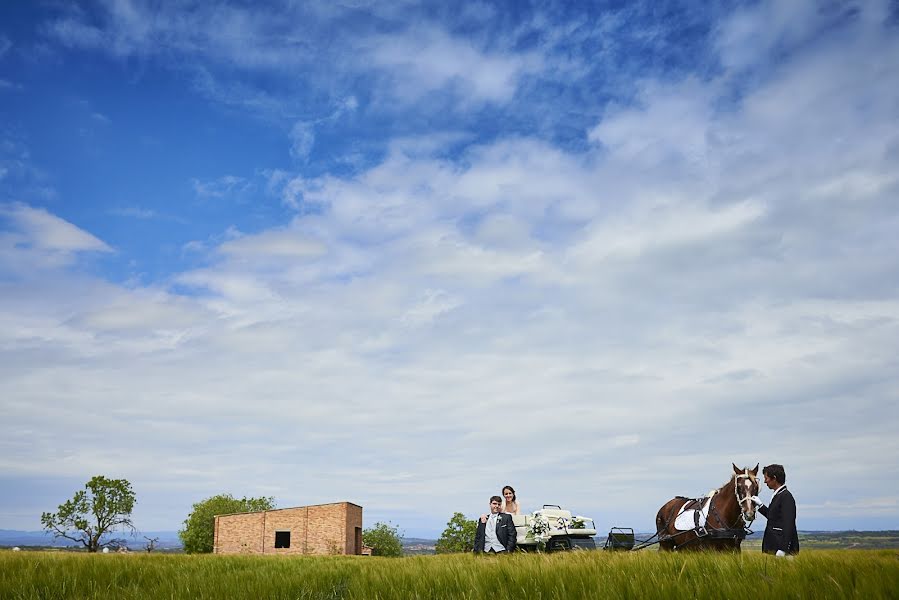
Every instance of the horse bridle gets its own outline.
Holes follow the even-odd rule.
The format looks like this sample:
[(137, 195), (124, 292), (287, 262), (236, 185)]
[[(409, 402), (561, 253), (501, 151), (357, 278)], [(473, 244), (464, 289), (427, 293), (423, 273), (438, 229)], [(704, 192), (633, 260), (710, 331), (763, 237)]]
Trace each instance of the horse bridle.
[(755, 518), (754, 514), (751, 519), (747, 517), (746, 511), (744, 508), (744, 504), (748, 499), (751, 504), (751, 496), (741, 496), (740, 490), (746, 487), (740, 485), (741, 480), (748, 479), (752, 482), (757, 484), (757, 476), (749, 472), (749, 468), (745, 468), (743, 474), (736, 474), (734, 479), (735, 485), (735, 495), (741, 510), (741, 517), (746, 524), (751, 524)]

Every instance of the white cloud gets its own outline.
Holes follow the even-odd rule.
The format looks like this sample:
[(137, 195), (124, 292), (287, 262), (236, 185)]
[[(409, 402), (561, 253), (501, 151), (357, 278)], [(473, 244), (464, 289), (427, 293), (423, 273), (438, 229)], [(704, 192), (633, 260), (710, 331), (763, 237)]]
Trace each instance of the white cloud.
[[(634, 104), (607, 109), (587, 130), (585, 148), (566, 149), (534, 136), (509, 136), (472, 145), (464, 131), (430, 139), (399, 138), (379, 164), (346, 175), (263, 173), (288, 206), (307, 206), (288, 222), (248, 236), (231, 229), (222, 239), (185, 246), (203, 262), (156, 287), (128, 289), (60, 270), (47, 278), (0, 284), (0, 386), (4, 471), (53, 476), (104, 469), (177, 493), (184, 507), (210, 493), (275, 494), (284, 506), (347, 498), (374, 510), (416, 513), (436, 532), (454, 510), (477, 515), (485, 497), (506, 482), (517, 486), (528, 510), (550, 500), (615, 523), (648, 528), (662, 498), (703, 492), (727, 478), (731, 464), (784, 462), (795, 494), (819, 523), (841, 514), (840, 503), (875, 509), (889, 523), (899, 522), (893, 494), (876, 491), (896, 477), (899, 321), (895, 155), (897, 91), (887, 76), (897, 65), (896, 41), (862, 18), (837, 41), (818, 40), (807, 53), (800, 43), (769, 76), (748, 82), (735, 99), (727, 78), (642, 83)], [(397, 37), (375, 59), (383, 70), (409, 70), (395, 79), (410, 99), (443, 88), (490, 103), (510, 99), (528, 68), (528, 57), (509, 57), (437, 32), (433, 39)], [(46, 211), (13, 204), (3, 215), (17, 226), (1, 239), (5, 269), (25, 244), (66, 253), (109, 249), (103, 242)], [(761, 36), (767, 4), (722, 29), (721, 50), (730, 69), (744, 69), (750, 57), (738, 46)], [(230, 177), (193, 183), (196, 194), (219, 198), (249, 184)], [(162, 462), (190, 476), (190, 485), (159, 473)], [(252, 30), (253, 22), (236, 19), (232, 31)], [(821, 480), (821, 468), (841, 473), (839, 480)], [(485, 457), (505, 457), (501, 475)], [(55, 443), (62, 434), (74, 452)]]
[(725, 67), (738, 69), (753, 65), (761, 59), (766, 59), (768, 54), (779, 44), (789, 47), (811, 34), (821, 23), (826, 13), (822, 5), (813, 1), (803, 0), (785, 3), (770, 1), (763, 2), (759, 5), (740, 9), (722, 23), (716, 39), (720, 58)]
[(611, 259), (632, 259), (648, 253), (670, 251), (676, 247), (703, 243), (714, 245), (758, 221), (765, 213), (764, 207), (748, 201), (717, 210), (692, 205), (683, 199), (671, 199), (623, 218), (604, 221), (579, 244), (572, 249), (572, 257), (592, 264)]
[(228, 241), (219, 246), (219, 251), (233, 259), (243, 260), (256, 258), (299, 259), (319, 257), (324, 253), (325, 249), (321, 244), (296, 232), (288, 230), (271, 230), (260, 234), (242, 237)]
[(607, 116), (588, 133), (588, 139), (602, 144), (614, 152), (616, 158), (629, 161), (644, 161), (655, 164), (674, 155), (690, 162), (706, 162), (710, 148), (709, 138), (713, 133), (714, 124), (711, 105), (716, 89), (693, 80), (672, 85), (644, 84), (638, 97), (639, 105), (608, 111)]
[(24, 243), (37, 250), (56, 251), (67, 253), (89, 251), (112, 252), (111, 248), (93, 235), (56, 216), (49, 213), (45, 210), (18, 203), (0, 206), (0, 215), (9, 219), (23, 236)]
[(542, 66), (538, 56), (525, 56), (485, 51), (474, 46), (470, 40), (454, 38), (438, 27), (408, 32), (404, 35), (375, 38), (365, 41), (370, 47), (371, 59), (377, 67), (386, 71), (392, 84), (393, 93), (405, 102), (415, 102), (425, 94), (447, 88), (456, 92), (463, 103), (474, 101), (501, 102), (509, 101), (515, 93), (519, 78), (531, 72), (538, 71)]
[[(485, 49), (464, 38), (453, 36), (441, 26), (427, 24), (388, 36), (368, 27), (359, 32), (340, 27), (341, 20), (353, 7), (324, 11), (316, 4), (288, 4), (275, 11), (250, 10), (231, 5), (152, 8), (142, 2), (101, 3), (98, 23), (91, 22), (82, 11), (74, 10), (45, 25), (45, 34), (66, 46), (107, 52), (117, 57), (156, 56), (169, 60), (172, 53), (187, 58), (187, 64), (178, 63), (195, 73), (199, 90), (223, 101), (282, 116), (291, 101), (269, 97), (264, 92), (235, 83), (222, 68), (236, 67), (248, 71), (289, 72), (301, 66), (323, 82), (334, 79), (334, 69), (320, 69), (324, 54), (353, 76), (367, 75), (374, 66), (386, 80), (381, 90), (386, 102), (415, 102), (428, 93), (449, 89), (464, 106), (484, 102), (508, 102), (514, 95), (520, 78), (544, 68), (539, 54), (521, 55), (499, 49)], [(355, 111), (359, 100), (350, 94), (343, 99), (340, 110)], [(370, 6), (369, 11), (393, 13), (386, 18), (398, 19), (404, 11), (388, 11)], [(213, 72), (220, 72), (226, 81), (220, 83)], [(323, 31), (329, 32), (326, 40), (320, 39)]]
[(449, 311), (460, 305), (460, 302), (441, 290), (435, 290), (427, 289), (422, 295), (420, 302), (409, 308), (401, 318), (402, 321), (411, 325), (423, 325), (431, 322), (440, 315)]

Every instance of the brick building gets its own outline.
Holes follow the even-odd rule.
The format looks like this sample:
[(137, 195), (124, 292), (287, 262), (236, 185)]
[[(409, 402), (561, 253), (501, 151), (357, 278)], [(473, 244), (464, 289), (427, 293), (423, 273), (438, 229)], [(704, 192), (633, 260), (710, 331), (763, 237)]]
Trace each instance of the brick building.
[(213, 552), (217, 554), (362, 554), (362, 507), (348, 502), (326, 504), (271, 510), (258, 512), (221, 515), (215, 516), (214, 545)]

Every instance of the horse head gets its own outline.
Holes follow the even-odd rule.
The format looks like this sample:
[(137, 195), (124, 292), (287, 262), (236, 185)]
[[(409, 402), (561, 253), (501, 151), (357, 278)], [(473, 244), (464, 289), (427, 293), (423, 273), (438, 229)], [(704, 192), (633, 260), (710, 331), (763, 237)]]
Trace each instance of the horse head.
[(757, 477), (759, 463), (752, 469), (746, 468), (740, 469), (733, 462), (735, 495), (741, 511), (744, 522), (751, 523), (755, 518), (756, 507), (751, 500), (752, 496), (757, 496), (760, 488), (759, 481)]

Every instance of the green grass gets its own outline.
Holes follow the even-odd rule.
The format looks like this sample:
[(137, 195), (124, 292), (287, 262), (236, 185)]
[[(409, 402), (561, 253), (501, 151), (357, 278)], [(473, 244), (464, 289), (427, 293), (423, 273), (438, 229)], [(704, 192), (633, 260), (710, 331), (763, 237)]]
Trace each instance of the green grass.
[(492, 600), (548, 598), (716, 598), (899, 598), (899, 550), (855, 551), (811, 550), (792, 561), (777, 559), (748, 551), (741, 555), (583, 552), (547, 555), (519, 555), (504, 557), (477, 557), (469, 555), (420, 556), (395, 559), (364, 557), (284, 557), (157, 555), (89, 555), (81, 553), (42, 552), (0, 553), (0, 596), (3, 600), (101, 598), (227, 599), (231, 598), (278, 599), (488, 598)]

